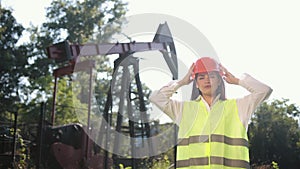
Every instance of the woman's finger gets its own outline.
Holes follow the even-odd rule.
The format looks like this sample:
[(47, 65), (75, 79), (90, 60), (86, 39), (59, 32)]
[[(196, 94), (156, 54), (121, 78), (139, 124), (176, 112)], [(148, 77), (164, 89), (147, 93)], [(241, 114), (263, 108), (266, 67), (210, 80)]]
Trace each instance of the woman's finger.
[(229, 72), (228, 71), (222, 64), (219, 64), (221, 71), (223, 71), (225, 74)]

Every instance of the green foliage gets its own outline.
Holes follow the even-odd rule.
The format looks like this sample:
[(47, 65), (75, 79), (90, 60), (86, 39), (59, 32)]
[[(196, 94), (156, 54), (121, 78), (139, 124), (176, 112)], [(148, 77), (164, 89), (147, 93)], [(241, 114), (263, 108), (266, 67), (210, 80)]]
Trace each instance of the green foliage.
[(272, 161), (272, 167), (275, 169), (279, 169), (278, 163), (277, 163), (274, 161)]
[(132, 167), (126, 167), (124, 168), (124, 165), (123, 164), (119, 164), (119, 167), (120, 169), (132, 169)]
[(169, 168), (171, 163), (168, 156), (167, 155), (163, 155), (163, 157), (158, 159), (153, 160), (153, 163), (151, 169), (167, 169)]
[[(28, 152), (28, 146), (25, 142), (25, 141), (20, 134), (20, 129), (17, 129), (15, 134), (16, 136), (16, 144), (15, 148), (16, 160), (15, 159), (13, 166), (14, 164), (15, 168), (22, 169), (26, 169), (28, 166), (28, 161), (30, 158), (31, 157), (27, 154)], [(10, 131), (11, 136), (15, 135), (14, 134), (14, 128), (11, 128)]]
[[(33, 106), (31, 102), (36, 103), (47, 99), (47, 105), (51, 105), (53, 88), (53, 77), (50, 73), (55, 69), (64, 66), (69, 63), (55, 63), (46, 57), (45, 49), (52, 44), (66, 39), (73, 43), (80, 43), (108, 41), (110, 36), (119, 30), (122, 23), (118, 21), (126, 12), (126, 4), (119, 0), (90, 0), (80, 1), (61, 0), (57, 1), (53, 1), (50, 7), (47, 8), (47, 21), (39, 28), (33, 26), (27, 30), (31, 33), (30, 39), (31, 39), (30, 45), (35, 49), (30, 52), (33, 63), (28, 66), (29, 85), (24, 92), (28, 93), (30, 99), (27, 101)], [(56, 121), (60, 124), (65, 124), (71, 122), (77, 122), (74, 105), (76, 105), (78, 109), (87, 109), (86, 105), (84, 106), (87, 100), (85, 98), (84, 103), (82, 98), (78, 98), (78, 94), (81, 97), (89, 93), (85, 91), (74, 94), (74, 91), (69, 83), (72, 81), (72, 77), (68, 78), (60, 78), (59, 80), (57, 104), (57, 112)], [(108, 89), (108, 80), (112, 70), (107, 56), (97, 56), (89, 59), (97, 60), (96, 69), (97, 74), (105, 74), (105, 77), (96, 80), (95, 87), (96, 96), (101, 109), (105, 103), (106, 93)], [(79, 60), (85, 60), (90, 58), (82, 58)], [(32, 93), (36, 93), (34, 97), (31, 96)]]
[(70, 42), (85, 43), (88, 41), (107, 41), (111, 36), (113, 34), (120, 30), (118, 29), (122, 23), (118, 21), (126, 12), (125, 3), (119, 0), (87, 0), (81, 1), (59, 0), (51, 2), (51, 7), (47, 8), (47, 15), (48, 21), (44, 23), (43, 27), (51, 32), (49, 35), (57, 39), (57, 40), (61, 40), (62, 32), (66, 33)]
[(77, 123), (78, 121), (77, 117), (76, 110), (82, 110), (82, 114), (87, 114), (87, 106), (86, 104), (82, 104), (76, 97), (76, 93), (74, 93), (74, 89), (73, 91), (71, 85), (69, 82), (68, 78), (63, 78), (58, 81), (58, 87), (56, 101), (56, 106), (55, 125), (60, 125), (73, 123)]
[[(1, 142), (0, 153), (1, 157), (0, 160), (0, 168), (9, 168), (13, 166), (11, 165), (16, 166), (13, 168), (23, 169), (27, 168), (29, 163), (30, 157), (29, 153), (28, 155), (29, 149), (29, 142), (23, 138), (21, 134), (21, 130), (17, 128), (16, 131), (14, 127), (15, 126), (10, 123), (0, 123), (0, 144)], [(14, 159), (13, 165), (11, 162), (12, 155), (14, 155)]]
[(281, 168), (285, 168), (296, 169), (300, 165), (299, 160), (300, 162), (300, 149), (299, 145), (300, 139), (300, 133), (299, 124), (296, 118), (299, 118), (300, 114), (299, 108), (295, 104), (291, 104), (285, 99), (283, 100), (276, 100), (270, 103), (265, 102), (259, 107), (255, 113), (249, 126), (250, 153), (252, 164), (271, 164), (272, 161), (276, 161)]
[(17, 110), (15, 105), (20, 102), (20, 90), (22, 90), (24, 86), (22, 79), (22, 77), (26, 76), (26, 65), (28, 64), (26, 56), (27, 52), (26, 51), (26, 46), (17, 46), (18, 39), (20, 38), (24, 29), (21, 25), (17, 23), (10, 10), (5, 9), (0, 7), (0, 53), (1, 53), (0, 57), (1, 61), (0, 62), (0, 120), (4, 120), (9, 113), (16, 112)]

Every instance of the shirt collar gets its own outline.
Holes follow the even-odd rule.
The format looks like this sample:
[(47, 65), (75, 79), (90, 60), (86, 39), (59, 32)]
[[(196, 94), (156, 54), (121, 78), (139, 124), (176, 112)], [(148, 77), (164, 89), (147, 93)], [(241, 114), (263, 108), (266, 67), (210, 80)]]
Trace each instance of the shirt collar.
[[(211, 106), (215, 104), (218, 100), (219, 102), (220, 96), (222, 94), (218, 94), (213, 101)], [(200, 101), (201, 99), (207, 106), (208, 104), (201, 95), (199, 95), (196, 100), (196, 101)], [(209, 107), (209, 106), (208, 105), (208, 107)]]

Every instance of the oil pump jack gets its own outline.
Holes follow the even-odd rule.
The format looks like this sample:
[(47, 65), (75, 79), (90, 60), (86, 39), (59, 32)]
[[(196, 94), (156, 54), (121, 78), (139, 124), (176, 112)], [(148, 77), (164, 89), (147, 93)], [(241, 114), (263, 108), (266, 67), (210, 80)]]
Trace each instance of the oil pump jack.
[[(53, 70), (54, 82), (53, 101), (51, 114), (52, 126), (48, 127), (44, 135), (46, 142), (51, 149), (57, 162), (61, 168), (80, 168), (76, 160), (81, 161), (81, 167), (84, 160), (86, 168), (110, 168), (112, 164), (116, 165), (121, 157), (117, 154), (110, 154), (107, 146), (111, 145), (111, 139), (119, 140), (116, 136), (112, 139), (109, 134), (114, 130), (119, 133), (126, 132), (132, 138), (140, 137), (143, 138), (151, 138), (151, 127), (149, 124), (146, 106), (145, 99), (139, 74), (139, 60), (132, 55), (137, 52), (154, 51), (160, 51), (174, 79), (178, 79), (178, 66), (175, 45), (167, 23), (162, 23), (158, 28), (152, 42), (107, 43), (99, 44), (71, 44), (65, 41), (52, 45), (47, 48), (48, 58), (53, 59), (57, 62), (64, 62), (68, 61), (69, 65)], [(118, 69), (122, 69), (121, 81), (120, 92), (117, 96), (119, 97), (118, 108), (117, 115), (112, 116), (111, 108), (115, 105), (112, 93), (112, 89), (115, 85), (116, 76), (113, 76), (108, 90), (106, 96), (106, 101), (102, 120), (105, 121), (101, 123), (99, 136), (104, 150), (103, 156), (101, 158), (92, 154), (91, 152), (93, 140), (89, 138), (90, 127), (92, 84), (91, 80), (93, 75), (92, 70), (95, 66), (95, 62), (92, 60), (79, 61), (78, 57), (108, 55), (112, 55), (117, 53), (119, 56), (114, 62), (114, 74)], [(60, 77), (74, 73), (77, 71), (89, 71), (90, 80), (89, 83), (87, 125), (83, 131), (82, 126), (75, 124), (60, 126), (54, 126), (55, 122), (56, 109), (57, 81)], [(134, 139), (130, 141), (131, 149), (128, 167), (137, 168), (138, 161), (136, 157), (136, 144)], [(123, 126), (124, 117), (123, 119), (124, 112), (128, 113), (128, 126)], [(149, 152), (153, 149), (151, 139), (147, 139)], [(119, 147), (117, 141), (113, 144), (113, 152), (118, 151)], [(133, 91), (130, 86), (133, 82), (137, 90)], [(135, 79), (130, 82), (130, 78), (133, 73)], [(112, 118), (116, 118), (116, 123), (112, 124)], [(73, 153), (72, 158), (67, 154), (71, 152)], [(138, 120), (132, 120), (132, 118), (141, 118)], [(133, 92), (136, 97), (132, 99)], [(138, 102), (138, 104), (133, 104), (133, 102)]]

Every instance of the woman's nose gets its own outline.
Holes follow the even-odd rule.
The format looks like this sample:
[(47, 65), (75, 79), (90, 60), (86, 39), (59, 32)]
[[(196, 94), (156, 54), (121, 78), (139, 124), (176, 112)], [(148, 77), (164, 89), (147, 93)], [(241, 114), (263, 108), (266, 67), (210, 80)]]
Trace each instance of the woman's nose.
[(210, 82), (210, 78), (209, 75), (205, 75), (204, 78), (205, 82)]

